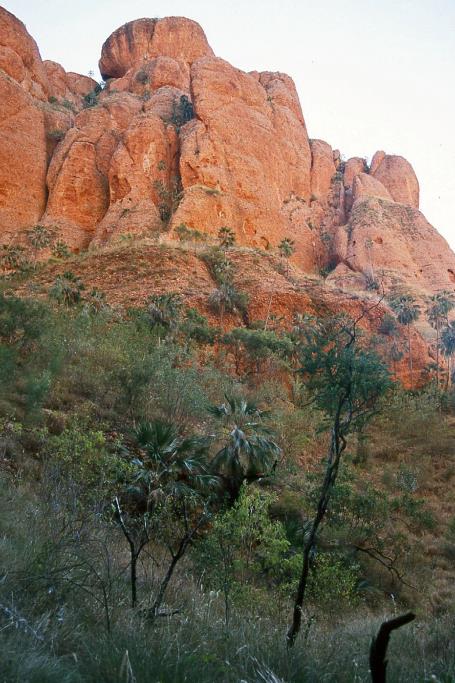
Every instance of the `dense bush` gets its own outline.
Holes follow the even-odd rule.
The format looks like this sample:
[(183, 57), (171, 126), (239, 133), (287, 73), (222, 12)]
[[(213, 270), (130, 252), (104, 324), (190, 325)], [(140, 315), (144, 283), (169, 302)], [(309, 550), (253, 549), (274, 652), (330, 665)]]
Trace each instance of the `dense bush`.
[[(119, 314), (96, 292), (81, 291), (70, 307), (0, 295), (0, 639), (2, 680), (70, 681), (129, 680), (197, 681), (228, 680), (368, 680), (367, 645), (382, 616), (415, 605), (420, 611), (418, 624), (394, 636), (389, 656), (391, 681), (454, 675), (452, 588), (441, 583), (450, 572), (454, 523), (437, 505), (446, 502), (452, 476), (453, 431), (449, 400), (432, 388), (411, 394), (394, 387), (371, 424), (360, 419), (349, 438), (345, 458), (313, 552), (301, 635), (292, 653), (285, 650), (285, 627), (302, 562), (302, 545), (319, 497), (334, 393), (346, 387), (346, 375), (337, 363), (346, 358), (359, 370), (355, 386), (367, 396), (369, 378), (362, 373), (374, 361), (365, 347), (359, 357), (332, 355), (327, 363), (318, 362), (317, 334), (328, 332), (321, 322), (302, 318), (291, 334), (259, 324), (225, 333), (213, 328), (205, 317), (172, 295), (151, 298), (142, 308)], [(137, 566), (138, 607), (130, 609), (130, 550), (114, 504), (116, 497), (135, 542), (145, 532), (148, 540)], [(216, 283), (232, 280), (234, 268), (219, 248), (206, 259)], [(171, 564), (173, 571), (157, 616), (152, 608)], [(167, 439), (153, 441), (153, 425), (168, 425)], [(335, 371), (335, 382), (330, 393), (322, 380)], [(336, 340), (321, 348), (331, 354)], [(185, 538), (185, 552), (173, 563)], [(428, 580), (430, 550), (433, 581)], [(237, 354), (235, 373), (229, 362)]]

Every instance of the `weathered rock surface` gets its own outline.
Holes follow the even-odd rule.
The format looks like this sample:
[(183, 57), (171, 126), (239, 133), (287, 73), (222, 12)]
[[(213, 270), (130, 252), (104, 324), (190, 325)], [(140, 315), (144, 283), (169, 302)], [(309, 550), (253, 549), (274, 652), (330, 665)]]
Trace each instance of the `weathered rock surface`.
[(444, 238), (438, 234), (418, 209), (375, 196), (361, 196), (354, 204), (348, 225), (338, 228), (335, 240), (335, 249), (338, 259), (349, 267), (353, 271), (363, 274), (369, 283), (373, 280), (384, 285), (387, 292), (402, 289), (431, 292), (445, 289), (453, 290), (455, 283), (455, 257)]
[(23, 89), (39, 100), (47, 101), (48, 89), (48, 84), (46, 72), (36, 43), (28, 33), (23, 23), (4, 8), (0, 7), (0, 68), (11, 78), (21, 85)]
[(47, 162), (47, 154), (44, 111), (35, 104), (33, 98), (15, 81), (0, 73), (0, 223), (3, 241), (8, 241), (23, 228), (33, 225), (38, 221), (46, 206), (46, 187), (45, 183)]
[(83, 97), (92, 91), (98, 85), (94, 79), (74, 73), (67, 73), (61, 65), (49, 60), (45, 60), (44, 65), (48, 81), (48, 91), (50, 97), (60, 101), (65, 101), (71, 103), (77, 110), (81, 109), (83, 101)]
[(201, 57), (213, 55), (202, 28), (195, 22), (182, 17), (170, 17), (162, 19), (141, 19), (130, 22), (117, 29), (104, 43), (99, 64), (101, 74), (104, 79), (123, 77), (131, 67), (139, 68), (152, 59), (158, 57), (169, 57), (173, 59), (190, 65)]
[(314, 197), (319, 198), (327, 195), (330, 190), (333, 178), (336, 172), (336, 168), (332, 148), (326, 142), (319, 140), (311, 140), (310, 143), (312, 159), (311, 168), (311, 192)]
[(392, 155), (387, 155), (380, 151), (373, 159), (371, 174), (385, 186), (390, 193), (394, 201), (417, 208), (419, 207), (419, 183), (412, 167), (407, 160), (400, 156)]
[(94, 235), (96, 226), (100, 223), (109, 206), (109, 193), (108, 176), (112, 157), (118, 145), (123, 131), (128, 127), (129, 123), (141, 109), (141, 104), (133, 95), (123, 94), (113, 99), (107, 97), (100, 106), (85, 109), (77, 115), (74, 126), (62, 141), (55, 152), (48, 170), (47, 179), (49, 197), (42, 223), (59, 228), (61, 238), (74, 248), (87, 247)]
[(362, 172), (356, 175), (353, 180), (352, 187), (352, 198), (353, 202), (366, 196), (378, 197), (390, 200), (392, 201), (392, 196), (383, 184), (374, 177)]
[[(205, 58), (194, 63), (191, 70), (193, 104), (197, 119), (189, 122), (181, 130), (180, 174), (184, 192), (182, 200), (172, 220), (172, 228), (184, 223), (190, 227), (215, 234), (224, 225), (230, 226), (236, 233), (239, 243), (266, 248), (276, 246), (283, 237), (288, 236), (295, 240), (301, 264), (312, 262), (311, 241), (315, 239), (305, 222), (310, 215), (309, 200), (311, 192), (311, 152), (306, 129), (294, 85), (290, 79), (280, 74), (245, 74), (218, 58)], [(297, 211), (290, 212), (289, 202), (298, 202)]]
[[(364, 159), (356, 156), (344, 162), (340, 152), (321, 140), (309, 140), (295, 85), (287, 74), (268, 72), (243, 72), (215, 56), (199, 24), (184, 18), (142, 19), (121, 26), (103, 44), (99, 70), (109, 83), (95, 98), (93, 79), (69, 72), (53, 61), (42, 62), (36, 45), (22, 23), (7, 11), (0, 8), (0, 224), (7, 239), (20, 238), (24, 230), (39, 222), (52, 227), (73, 250), (99, 246), (128, 235), (176, 238), (181, 225), (215, 238), (220, 228), (227, 225), (235, 232), (237, 245), (273, 251), (285, 236), (296, 243), (292, 262), (308, 274), (333, 269), (328, 281), (346, 290), (366, 290), (381, 281), (387, 292), (405, 288), (423, 294), (443, 289), (455, 289), (455, 255), (418, 210), (419, 185), (411, 165), (402, 157), (376, 152), (369, 169)], [(90, 102), (83, 99), (91, 91)]]

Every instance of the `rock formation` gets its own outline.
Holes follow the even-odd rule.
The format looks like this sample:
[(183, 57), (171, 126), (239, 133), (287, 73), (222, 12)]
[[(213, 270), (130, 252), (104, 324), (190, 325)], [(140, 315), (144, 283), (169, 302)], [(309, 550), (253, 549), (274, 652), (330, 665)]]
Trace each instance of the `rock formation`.
[(96, 247), (132, 234), (176, 239), (181, 227), (214, 237), (224, 225), (234, 230), (238, 245), (273, 251), (284, 237), (293, 239), (296, 249), (291, 261), (305, 273), (331, 272), (327, 280), (337, 287), (367, 290), (381, 282), (388, 293), (407, 288), (422, 294), (455, 287), (455, 257), (447, 244), (419, 211), (419, 185), (412, 167), (404, 158), (378, 151), (370, 164), (358, 156), (344, 162), (339, 152), (322, 140), (310, 140), (293, 79), (282, 73), (240, 71), (213, 54), (201, 26), (185, 18), (141, 19), (122, 25), (104, 43), (99, 64), (104, 88), (88, 77), (65, 71), (57, 62), (42, 61), (37, 46), (20, 21), (0, 7), (0, 223), (3, 243), (23, 239), (23, 232), (38, 223), (50, 227), (74, 250)]

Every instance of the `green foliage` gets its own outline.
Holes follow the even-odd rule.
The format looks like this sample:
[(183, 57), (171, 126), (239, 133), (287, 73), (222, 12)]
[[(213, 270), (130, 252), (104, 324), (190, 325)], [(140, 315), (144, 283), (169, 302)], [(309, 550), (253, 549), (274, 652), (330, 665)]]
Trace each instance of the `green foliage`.
[(202, 581), (205, 588), (222, 592), (224, 600), (225, 624), (229, 623), (232, 603), (247, 605), (255, 599), (253, 587), (265, 587), (269, 584), (283, 579), (289, 571), (289, 554), (290, 546), (281, 522), (270, 520), (269, 509), (276, 498), (271, 494), (243, 485), (233, 506), (215, 516), (210, 530), (203, 541), (196, 547), (196, 559), (202, 573)]
[(295, 244), (294, 240), (293, 240), (288, 237), (286, 237), (279, 243), (278, 248), (280, 256), (283, 258), (289, 259), (295, 252)]
[(218, 330), (210, 326), (206, 317), (198, 313), (197, 309), (189, 308), (186, 311), (184, 320), (180, 323), (180, 332), (190, 340), (194, 341), (198, 344), (213, 344), (218, 334)]
[(209, 407), (209, 413), (220, 421), (222, 429), (217, 436), (217, 440), (220, 446), (212, 462), (212, 469), (224, 478), (225, 484), (233, 501), (238, 497), (243, 480), (253, 481), (261, 478), (268, 474), (275, 468), (281, 451), (275, 441), (272, 433), (266, 425), (268, 415), (267, 411), (260, 410), (254, 402), (226, 395), (226, 402), (220, 405), (213, 405)]
[(70, 256), (70, 250), (68, 246), (65, 242), (61, 240), (57, 240), (52, 246), (52, 255), (57, 258), (65, 259)]
[(27, 239), (29, 243), (35, 251), (35, 259), (37, 253), (41, 250), (47, 248), (51, 246), (55, 238), (55, 231), (49, 229), (42, 225), (36, 225), (31, 229), (26, 232)]
[(40, 455), (47, 470), (53, 470), (55, 474), (74, 484), (78, 488), (80, 498), (95, 501), (105, 499), (117, 489), (121, 481), (126, 479), (130, 475), (131, 467), (120, 455), (108, 449), (104, 434), (98, 430), (93, 430), (86, 424), (82, 423), (75, 419), (65, 427), (61, 434), (56, 435), (50, 434), (45, 428), (40, 433), (42, 444)]
[(0, 263), (3, 270), (24, 271), (28, 269), (29, 265), (25, 249), (21, 245), (5, 244), (1, 246)]
[(90, 108), (96, 106), (98, 103), (98, 97), (101, 92), (103, 88), (102, 84), (97, 84), (92, 91), (83, 96), (83, 104), (84, 108)]
[(180, 319), (182, 307), (182, 301), (181, 297), (178, 293), (173, 292), (160, 295), (154, 295), (150, 297), (147, 302), (147, 317), (151, 327), (159, 326), (159, 327), (169, 331), (175, 329), (178, 325)]
[(65, 131), (58, 129), (53, 129), (47, 132), (47, 137), (48, 139), (56, 142), (60, 142), (65, 136)]
[(235, 244), (236, 238), (234, 231), (230, 228), (226, 226), (222, 226), (218, 232), (218, 238), (221, 248), (226, 249), (230, 248)]
[(193, 104), (186, 95), (181, 95), (178, 101), (174, 100), (173, 105), (173, 112), (170, 121), (173, 124), (178, 128), (194, 118), (194, 111)]
[(222, 337), (221, 341), (233, 351), (236, 361), (237, 370), (239, 371), (241, 362), (246, 356), (250, 363), (254, 365), (256, 372), (260, 372), (262, 362), (272, 357), (282, 360), (286, 360), (292, 354), (293, 346), (291, 339), (287, 336), (281, 335), (269, 330), (259, 329), (235, 328)]
[(73, 103), (68, 100), (69, 99), (64, 98), (61, 103), (61, 105), (65, 108), (70, 110), (74, 112), (75, 110)]
[[(46, 327), (49, 317), (46, 308), (38, 302), (29, 302), (13, 297), (6, 297), (0, 293), (0, 385), (11, 400), (21, 396), (23, 405), (30, 411), (36, 410), (42, 403), (50, 387), (51, 378), (58, 366), (59, 360), (59, 351), (55, 347), (52, 340), (46, 340)], [(37, 355), (37, 348), (41, 350)]]
[(136, 74), (135, 79), (138, 83), (145, 85), (150, 82), (149, 81), (149, 77), (148, 73), (144, 70), (140, 69)]
[(347, 564), (346, 559), (335, 554), (323, 553), (316, 556), (310, 576), (309, 585), (309, 596), (317, 605), (327, 610), (342, 607), (355, 607), (359, 602), (359, 594), (357, 590), (360, 566), (352, 562)]
[(429, 301), (427, 312), (428, 319), (434, 328), (438, 329), (444, 322), (448, 324), (448, 314), (455, 306), (455, 298), (453, 293), (449, 291), (443, 291), (432, 296)]
[(385, 313), (382, 318), (380, 324), (378, 331), (382, 334), (386, 336), (394, 336), (398, 334), (398, 330), (396, 320), (391, 314)]
[(183, 222), (175, 228), (175, 232), (181, 242), (201, 242), (206, 241), (207, 235), (195, 229), (188, 228)]
[(208, 439), (198, 436), (180, 436), (176, 423), (159, 420), (155, 420), (151, 422), (142, 422), (134, 432), (135, 438), (143, 453), (142, 457), (133, 459), (133, 464), (136, 468), (135, 484), (141, 486), (147, 501), (147, 510), (153, 509), (156, 505), (167, 496), (192, 498), (196, 498), (201, 492), (217, 488), (217, 478), (209, 472), (208, 455)]
[(416, 303), (414, 297), (410, 295), (402, 295), (390, 301), (391, 308), (395, 313), (399, 322), (404, 325), (409, 325), (417, 320), (420, 315), (420, 308)]
[(378, 356), (366, 344), (350, 319), (344, 316), (339, 316), (327, 319), (315, 319), (307, 316), (294, 332), (301, 364), (301, 373), (305, 381), (307, 389), (313, 395), (316, 406), (326, 413), (331, 420), (337, 416), (341, 423), (348, 417), (350, 431), (361, 429), (377, 410), (377, 403), (381, 396), (392, 386), (387, 368)]
[(441, 335), (441, 342), (443, 353), (448, 357), (452, 356), (455, 352), (455, 322), (452, 321), (442, 330)]
[(159, 200), (158, 205), (161, 220), (167, 224), (171, 217), (176, 210), (180, 202), (183, 192), (180, 179), (177, 175), (171, 179), (170, 185), (166, 186), (162, 180), (156, 180), (153, 184), (154, 189), (157, 194)]
[(414, 497), (414, 496), (407, 491), (394, 500), (392, 504), (392, 509), (404, 512), (407, 517), (417, 526), (417, 529), (422, 529), (433, 530), (436, 526), (436, 520), (430, 510), (426, 507), (424, 499)]
[(80, 278), (70, 271), (66, 271), (63, 275), (58, 275), (49, 291), (50, 297), (56, 299), (59, 303), (69, 307), (78, 304), (82, 299), (82, 293), (85, 287)]
[(208, 302), (209, 306), (214, 312), (219, 313), (222, 319), (225, 312), (232, 313), (245, 313), (246, 311), (249, 299), (248, 295), (235, 289), (233, 285), (225, 283), (223, 283), (210, 294)]

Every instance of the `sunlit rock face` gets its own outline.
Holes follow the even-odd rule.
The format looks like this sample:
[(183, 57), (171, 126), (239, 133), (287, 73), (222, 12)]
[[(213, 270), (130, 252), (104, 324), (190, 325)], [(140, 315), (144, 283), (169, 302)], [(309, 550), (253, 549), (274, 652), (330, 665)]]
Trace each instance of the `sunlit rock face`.
[(172, 239), (181, 225), (213, 236), (225, 225), (235, 232), (237, 244), (271, 250), (286, 236), (296, 243), (292, 261), (305, 272), (314, 273), (322, 269), (335, 269), (330, 278), (340, 286), (354, 273), (359, 286), (367, 286), (374, 274), (388, 290), (400, 285), (427, 291), (455, 288), (455, 258), (446, 243), (419, 212), (419, 184), (410, 163), (401, 157), (377, 151), (370, 166), (359, 156), (344, 162), (339, 152), (322, 140), (310, 140), (294, 83), (287, 74), (267, 72), (243, 72), (215, 56), (200, 25), (186, 18), (140, 19), (125, 24), (112, 33), (101, 48), (100, 71), (106, 83), (102, 91), (91, 78), (65, 71), (58, 63), (41, 60), (39, 50), (21, 22), (5, 10), (0, 9), (0, 86), (3, 91), (0, 113), (0, 203), (1, 229), (13, 239), (38, 222), (53, 228), (73, 250), (112, 242), (127, 234), (166, 234)]

